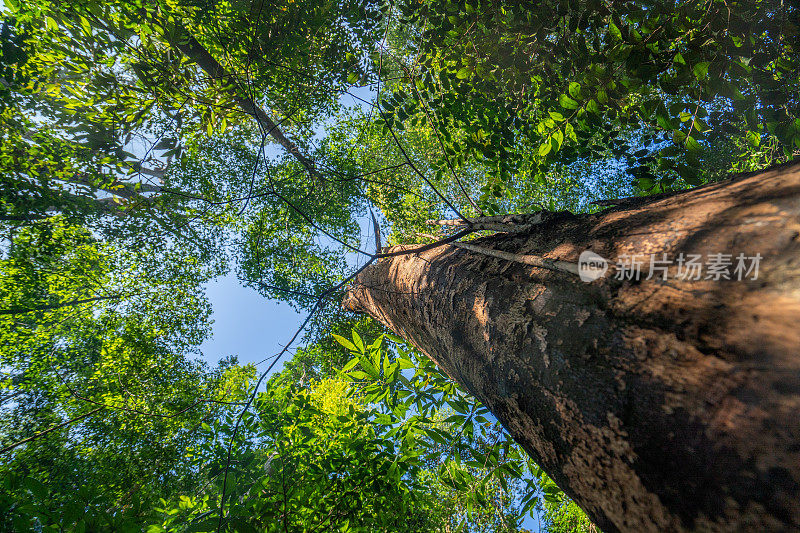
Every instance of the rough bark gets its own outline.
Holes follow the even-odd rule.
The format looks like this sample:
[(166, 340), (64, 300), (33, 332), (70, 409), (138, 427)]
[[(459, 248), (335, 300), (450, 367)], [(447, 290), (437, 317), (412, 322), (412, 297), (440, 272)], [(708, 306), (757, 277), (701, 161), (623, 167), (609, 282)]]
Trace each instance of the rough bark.
[(380, 260), (358, 276), (345, 299), (345, 308), (368, 313), (429, 356), (440, 368), (490, 408), (517, 441), (604, 531), (783, 531), (800, 529), (800, 194), (800, 165), (795, 164), (592, 215), (553, 214), (524, 234), (498, 234), (470, 242), (519, 255), (538, 255), (561, 261), (577, 262), (580, 252), (589, 249), (613, 262), (622, 255), (702, 254), (762, 255), (758, 280), (675, 280), (676, 265), (669, 267), (668, 279), (646, 279), (649, 264), (645, 263), (641, 280), (616, 280), (613, 273), (587, 284), (568, 272), (543, 269), (450, 246)]

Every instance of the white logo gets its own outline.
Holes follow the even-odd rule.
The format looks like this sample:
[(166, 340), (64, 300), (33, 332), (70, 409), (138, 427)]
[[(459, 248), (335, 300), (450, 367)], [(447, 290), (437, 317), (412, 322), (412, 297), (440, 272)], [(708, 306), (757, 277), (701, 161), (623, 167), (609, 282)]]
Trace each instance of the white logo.
[(578, 274), (581, 280), (588, 283), (600, 278), (604, 276), (608, 269), (608, 261), (590, 250), (585, 250), (579, 255), (578, 270)]

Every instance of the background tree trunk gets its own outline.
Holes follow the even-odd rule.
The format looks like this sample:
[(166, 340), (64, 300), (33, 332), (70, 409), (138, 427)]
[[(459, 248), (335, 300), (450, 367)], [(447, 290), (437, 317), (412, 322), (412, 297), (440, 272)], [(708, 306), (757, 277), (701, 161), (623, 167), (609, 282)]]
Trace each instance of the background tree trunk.
[[(552, 214), (526, 234), (499, 234), (469, 242), (488, 248), (573, 262), (588, 248), (613, 263), (622, 256), (637, 254), (643, 261), (641, 280), (617, 280), (613, 268), (605, 277), (587, 284), (571, 273), (543, 269), (446, 245), (426, 252), (384, 259), (362, 272), (344, 300), (347, 308), (368, 313), (432, 358), (442, 370), (484, 402), (537, 463), (573, 498), (604, 531), (785, 531), (800, 528), (800, 238), (800, 165), (795, 164), (652, 200), (591, 215)], [(732, 274), (738, 253), (762, 256), (757, 280), (675, 280), (678, 254), (700, 254), (705, 264), (713, 253), (733, 254)], [(672, 260), (667, 280), (647, 278), (650, 253)]]

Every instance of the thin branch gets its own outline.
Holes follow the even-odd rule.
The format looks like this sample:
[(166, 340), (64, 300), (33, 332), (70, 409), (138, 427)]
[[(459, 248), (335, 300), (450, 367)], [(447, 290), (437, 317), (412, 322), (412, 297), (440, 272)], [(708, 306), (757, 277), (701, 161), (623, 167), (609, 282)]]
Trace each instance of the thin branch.
[(468, 220), (436, 187), (414, 164), (401, 144), (395, 133), (393, 128), (389, 126), (389, 130), (394, 140), (396, 145), (407, 162), (414, 172), (426, 182), (433, 190), (454, 213), (466, 222)]
[(0, 449), (0, 454), (3, 454), (19, 446), (28, 442), (39, 438), (51, 432), (76, 422), (93, 414), (105, 408), (104, 405), (84, 414), (66, 421), (41, 432), (19, 441)]
[(30, 308), (22, 307), (14, 307), (7, 309), (0, 309), (0, 315), (12, 315), (28, 313), (38, 311), (44, 311), (51, 310), (88, 303), (96, 301), (112, 299), (119, 299), (122, 295), (112, 295), (108, 296), (99, 296), (90, 298), (75, 300), (53, 304), (34, 307)]
[[(466, 229), (448, 237), (429, 244), (423, 245), (413, 248), (378, 254), (376, 254), (370, 262), (375, 259), (385, 258), (418, 253), (432, 249), (445, 244), (452, 243), (458, 239), (459, 239), (476, 231), (472, 229)], [(426, 237), (435, 239), (435, 237), (427, 236)], [(358, 271), (363, 270), (363, 267)]]
[(381, 240), (381, 236), (380, 227), (378, 222), (372, 209), (370, 207), (370, 213), (373, 224), (374, 235), (375, 239), (376, 247), (376, 254), (380, 254), (382, 246)]
[[(488, 230), (501, 232), (520, 233), (525, 233), (530, 231), (536, 225), (542, 222), (543, 218), (541, 213), (529, 214), (503, 215), (472, 218), (468, 219), (469, 227), (478, 230)], [(439, 220), (427, 220), (427, 224), (431, 225), (448, 226), (466, 226), (467, 224), (462, 219), (443, 219)]]
[[(511, 225), (532, 224), (538, 223), (542, 221), (543, 217), (541, 213), (523, 213), (521, 214), (510, 214), (490, 216), (478, 217), (467, 219), (471, 223), (499, 223)], [(443, 219), (439, 220), (428, 220), (429, 225), (431, 223), (441, 225), (464, 225), (464, 221), (460, 219)]]
[[(254, 117), (264, 131), (301, 163), (312, 176), (317, 176), (313, 161), (301, 153), (297, 145), (288, 139), (283, 133), (278, 126), (252, 98), (242, 96), (233, 90), (228, 90), (229, 94), (242, 111)], [(225, 80), (234, 78), (184, 27), (180, 37), (168, 43), (193, 60), (213, 79)]]
[(51, 217), (44, 215), (8, 215), (0, 214), (0, 221), (19, 222), (29, 222), (43, 220)]
[[(451, 245), (481, 254), (505, 260), (529, 265), (550, 270), (571, 273), (577, 275), (579, 274), (578, 265), (570, 262), (552, 259), (537, 255), (521, 255), (488, 248), (464, 242), (450, 242)], [(434, 239), (437, 238), (431, 235), (419, 233), (421, 236)]]

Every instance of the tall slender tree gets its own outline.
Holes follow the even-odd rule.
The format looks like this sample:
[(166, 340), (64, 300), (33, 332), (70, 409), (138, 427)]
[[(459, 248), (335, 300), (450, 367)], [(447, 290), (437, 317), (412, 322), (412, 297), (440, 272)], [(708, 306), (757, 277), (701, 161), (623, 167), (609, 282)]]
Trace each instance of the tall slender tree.
[[(553, 214), (504, 219), (509, 232), (403, 256), (401, 247), (357, 276), (344, 307), (366, 312), (423, 351), (449, 375), (487, 405), (522, 446), (604, 531), (731, 530), (785, 531), (800, 527), (800, 472), (798, 407), (800, 403), (800, 367), (798, 237), (800, 218), (800, 165), (795, 164), (660, 198), (619, 201), (620, 206), (592, 215)], [(606, 276), (591, 280), (601, 270), (579, 269), (582, 252), (589, 250), (594, 261), (611, 260)], [(692, 272), (691, 262), (706, 270)]]

